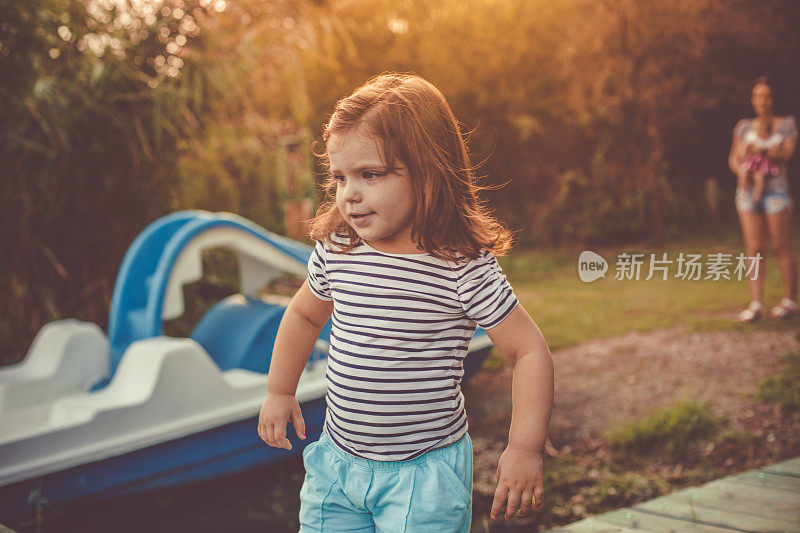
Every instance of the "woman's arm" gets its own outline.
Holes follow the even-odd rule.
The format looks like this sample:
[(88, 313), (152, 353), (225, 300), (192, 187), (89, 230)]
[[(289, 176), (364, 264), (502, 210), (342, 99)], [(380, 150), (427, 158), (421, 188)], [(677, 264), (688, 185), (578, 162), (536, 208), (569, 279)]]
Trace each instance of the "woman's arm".
[(766, 151), (765, 155), (771, 159), (779, 161), (788, 161), (793, 155), (796, 148), (798, 135), (796, 123), (794, 117), (790, 115), (784, 116), (778, 129), (785, 137), (782, 142)]
[(490, 515), (494, 520), (505, 507), (505, 518), (510, 518), (518, 512), (524, 517), (528, 512), (535, 497), (534, 508), (541, 508), (544, 495), (542, 453), (546, 438), (553, 404), (554, 374), (552, 357), (543, 335), (524, 308), (519, 303), (499, 325), (486, 330), (499, 352), (513, 367), (512, 390), (512, 415), (508, 446), (501, 456), (497, 471), (498, 483)]
[(797, 140), (796, 138), (789, 138), (791, 139), (786, 139), (779, 144), (767, 150), (766, 155), (771, 159), (781, 161), (788, 161), (793, 155), (796, 148)]
[(744, 158), (744, 145), (737, 135), (738, 126), (734, 131), (731, 148), (728, 161), (731, 172), (738, 176), (741, 172), (741, 164)]
[(300, 438), (305, 438), (305, 426), (295, 394), (300, 377), (322, 328), (332, 313), (334, 302), (322, 300), (312, 293), (306, 280), (289, 303), (278, 328), (267, 380), (267, 396), (261, 410), (259, 418), (258, 432), (262, 439), (271, 446), (291, 449), (291, 445), (286, 437), (287, 422), (291, 419), (296, 432)]

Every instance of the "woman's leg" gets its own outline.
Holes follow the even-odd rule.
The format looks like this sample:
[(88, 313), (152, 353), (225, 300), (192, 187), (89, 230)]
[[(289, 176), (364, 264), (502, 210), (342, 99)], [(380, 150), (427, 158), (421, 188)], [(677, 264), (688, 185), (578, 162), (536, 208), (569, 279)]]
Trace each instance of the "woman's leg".
[(793, 246), (792, 226), (793, 208), (789, 208), (775, 213), (768, 213), (766, 217), (771, 247), (773, 251), (780, 270), (783, 288), (783, 297), (796, 302), (798, 287), (798, 261)]
[[(765, 282), (765, 271), (766, 249), (765, 245), (767, 233), (764, 222), (764, 218), (760, 213), (739, 210), (738, 212), (743, 234), (746, 255), (749, 257), (756, 257), (757, 253), (761, 255), (761, 259), (758, 265), (757, 275), (754, 279), (751, 275), (747, 277), (751, 300), (763, 303)], [(748, 271), (755, 271), (752, 261), (748, 265)]]

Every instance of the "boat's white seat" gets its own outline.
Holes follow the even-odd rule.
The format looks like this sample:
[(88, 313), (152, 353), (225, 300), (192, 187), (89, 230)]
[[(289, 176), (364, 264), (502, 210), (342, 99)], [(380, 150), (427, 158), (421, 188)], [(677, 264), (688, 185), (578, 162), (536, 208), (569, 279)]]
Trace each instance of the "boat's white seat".
[(109, 372), (109, 354), (107, 337), (97, 325), (72, 319), (67, 319), (48, 323), (39, 331), (25, 357), (20, 363), (0, 368), (0, 429), (4, 424), (4, 417), (13, 413), (17, 414), (29, 409), (38, 409), (51, 404), (54, 399), (77, 392), (86, 391), (95, 383), (107, 376)]

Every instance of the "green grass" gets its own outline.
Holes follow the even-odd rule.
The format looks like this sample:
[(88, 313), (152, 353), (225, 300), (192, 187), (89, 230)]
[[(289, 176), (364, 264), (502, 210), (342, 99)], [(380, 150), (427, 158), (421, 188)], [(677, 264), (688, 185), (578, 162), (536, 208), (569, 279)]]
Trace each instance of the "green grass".
[(762, 382), (759, 386), (758, 397), (763, 401), (780, 403), (784, 409), (796, 409), (800, 408), (800, 352), (795, 351), (788, 353), (783, 356), (787, 363), (786, 367), (778, 374), (769, 377)]
[(614, 447), (626, 452), (640, 455), (665, 454), (672, 456), (685, 455), (690, 448), (701, 440), (715, 436), (722, 425), (723, 421), (711, 415), (707, 408), (689, 400), (683, 400), (655, 411), (643, 418), (608, 430), (605, 434), (606, 440)]
[[(766, 320), (752, 325), (742, 325), (735, 320), (736, 314), (748, 304), (749, 294), (746, 280), (736, 280), (730, 267), (731, 280), (686, 280), (675, 277), (679, 253), (702, 254), (703, 271), (701, 277), (706, 276), (707, 254), (722, 252), (734, 257), (744, 249), (738, 225), (699, 235), (681, 238), (662, 246), (640, 245), (612, 247), (584, 247), (516, 250), (499, 261), (521, 302), (545, 335), (551, 348), (561, 348), (596, 338), (606, 338), (634, 331), (643, 332), (684, 325), (689, 331), (721, 330), (742, 331), (796, 327), (800, 319), (779, 322)], [(583, 249), (595, 250), (609, 262), (605, 278), (589, 283), (582, 282), (577, 275), (578, 256)], [(617, 254), (622, 253), (646, 253), (640, 280), (614, 280)], [(780, 275), (774, 259), (768, 253), (766, 264), (766, 304), (777, 303), (781, 296)], [(664, 252), (671, 261), (667, 281), (657, 277), (646, 281), (650, 254), (654, 253), (659, 260)]]

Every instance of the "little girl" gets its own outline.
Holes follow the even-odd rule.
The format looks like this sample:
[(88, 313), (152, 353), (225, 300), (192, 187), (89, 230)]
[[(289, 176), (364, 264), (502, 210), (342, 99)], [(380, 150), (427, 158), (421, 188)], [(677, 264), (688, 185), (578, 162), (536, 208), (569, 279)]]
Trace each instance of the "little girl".
[(516, 298), (494, 257), (510, 249), (511, 235), (478, 201), (474, 174), (458, 124), (440, 91), (419, 76), (389, 74), (376, 77), (339, 102), (324, 130), (324, 160), (331, 175), (325, 186), (327, 197), (311, 224), (311, 236), (318, 241), (308, 265), (308, 277), (288, 306), (277, 334), (268, 379), (268, 393), (260, 414), (258, 434), (270, 446), (292, 449), (285, 432), (290, 419), (299, 438), (305, 439), (305, 424), (294, 394), (303, 368), (323, 325), (333, 315), (327, 374), (326, 418), (322, 437), (304, 450), (305, 481), (301, 490), (300, 531), (469, 532), (471, 519), (472, 452), (462, 391), (463, 361), (476, 324), (484, 327), (502, 356), (513, 366), (512, 415), (508, 445), (499, 460), (496, 491), (490, 514), (493, 520), (503, 513), (507, 519), (541, 508), (544, 491), (542, 456), (553, 400), (553, 362), (543, 335)]
[[(780, 170), (780, 166), (765, 155), (768, 150), (781, 144), (785, 137), (780, 133), (771, 131), (771, 121), (765, 120), (757, 120), (758, 126), (747, 133), (744, 138), (745, 152), (746, 156), (741, 166), (746, 172), (745, 177), (753, 180), (752, 201), (759, 202), (763, 194), (766, 177), (777, 175)], [(743, 190), (747, 189), (749, 184), (746, 182), (737, 184)]]

